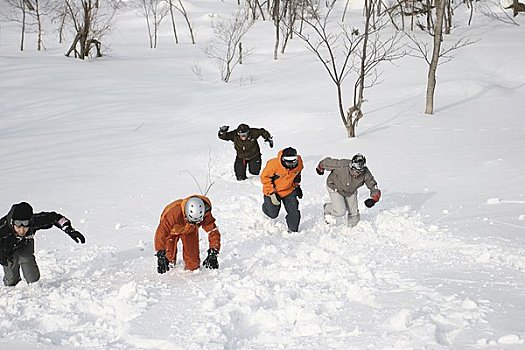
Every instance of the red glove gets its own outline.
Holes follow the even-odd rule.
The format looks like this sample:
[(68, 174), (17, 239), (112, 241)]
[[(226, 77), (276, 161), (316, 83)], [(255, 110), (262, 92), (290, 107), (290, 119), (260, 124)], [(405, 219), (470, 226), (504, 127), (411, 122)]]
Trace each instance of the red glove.
[(324, 175), (324, 168), (321, 164), (320, 162), (316, 168), (316, 171), (318, 175)]

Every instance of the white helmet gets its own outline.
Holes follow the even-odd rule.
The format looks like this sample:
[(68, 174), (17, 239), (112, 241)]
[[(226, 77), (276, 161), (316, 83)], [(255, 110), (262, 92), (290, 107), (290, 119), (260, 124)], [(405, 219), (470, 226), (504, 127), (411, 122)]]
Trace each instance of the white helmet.
[(202, 222), (204, 218), (205, 212), (205, 203), (201, 198), (197, 197), (191, 197), (186, 201), (185, 206), (185, 217), (187, 221), (193, 224), (198, 224)]

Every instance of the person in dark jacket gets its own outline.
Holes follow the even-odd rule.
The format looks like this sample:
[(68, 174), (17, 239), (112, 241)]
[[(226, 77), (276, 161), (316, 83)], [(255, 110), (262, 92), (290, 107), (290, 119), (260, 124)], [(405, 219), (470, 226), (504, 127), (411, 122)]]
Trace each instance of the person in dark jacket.
[(34, 214), (31, 205), (25, 202), (21, 202), (12, 206), (8, 214), (0, 219), (0, 264), (2, 265), (4, 273), (3, 281), (6, 286), (14, 286), (21, 281), (20, 268), (27, 283), (32, 283), (40, 280), (40, 272), (34, 254), (34, 236), (37, 230), (48, 229), (54, 226), (59, 228), (67, 234), (78, 243), (85, 243), (85, 239), (83, 235), (72, 227), (71, 222), (64, 216), (55, 212), (42, 212)]
[(237, 180), (243, 180), (247, 179), (246, 172), (247, 166), (251, 175), (259, 175), (261, 168), (261, 154), (259, 145), (257, 139), (262, 136), (265, 142), (268, 142), (270, 148), (273, 148), (273, 139), (270, 133), (263, 128), (251, 128), (246, 124), (241, 124), (234, 130), (228, 131), (229, 127), (227, 125), (220, 127), (218, 134), (219, 138), (226, 141), (233, 141), (236, 152), (236, 158), (234, 164), (234, 169)]
[(347, 218), (348, 225), (351, 227), (356, 226), (360, 219), (357, 198), (357, 191), (361, 186), (366, 185), (370, 192), (370, 197), (364, 201), (366, 207), (371, 208), (378, 202), (381, 196), (381, 191), (377, 188), (377, 183), (372, 174), (366, 165), (366, 159), (362, 154), (358, 153), (350, 159), (335, 159), (327, 157), (320, 161), (316, 169), (318, 175), (323, 175), (326, 170), (330, 171), (326, 184), (331, 201), (332, 202), (324, 204), (324, 209), (325, 221), (329, 221), (326, 216), (341, 217), (348, 213)]

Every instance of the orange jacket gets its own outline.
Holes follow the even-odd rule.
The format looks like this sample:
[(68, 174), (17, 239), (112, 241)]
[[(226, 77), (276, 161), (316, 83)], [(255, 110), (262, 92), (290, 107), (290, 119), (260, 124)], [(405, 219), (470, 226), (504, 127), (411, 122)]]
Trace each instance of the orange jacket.
[(294, 188), (300, 184), (294, 181), (301, 172), (304, 167), (303, 165), (302, 158), (298, 155), (298, 166), (293, 169), (286, 169), (281, 163), (281, 158), (283, 150), (280, 150), (277, 157), (269, 160), (267, 163), (260, 176), (263, 187), (263, 193), (266, 197), (275, 192), (282, 198), (293, 192)]
[[(175, 257), (175, 245), (178, 240), (169, 240), (169, 235), (173, 236), (194, 234), (198, 234), (198, 228), (201, 227), (208, 233), (209, 248), (220, 250), (220, 233), (215, 223), (215, 219), (211, 213), (211, 202), (207, 197), (199, 195), (193, 195), (184, 199), (180, 199), (173, 202), (166, 206), (162, 212), (159, 225), (155, 233), (154, 243), (156, 251), (162, 250), (166, 250), (166, 255), (169, 261), (174, 261)], [(191, 224), (186, 220), (184, 212), (185, 204), (188, 199), (195, 196), (200, 198), (204, 201), (206, 208), (206, 212), (202, 223), (198, 225)]]

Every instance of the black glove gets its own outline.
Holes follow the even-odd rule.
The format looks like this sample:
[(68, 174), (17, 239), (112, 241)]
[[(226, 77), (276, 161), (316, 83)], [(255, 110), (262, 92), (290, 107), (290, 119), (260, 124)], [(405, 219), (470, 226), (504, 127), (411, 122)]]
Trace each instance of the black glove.
[(324, 169), (321, 165), (320, 163), (316, 168), (316, 171), (318, 175), (324, 175)]
[(65, 226), (64, 228), (63, 226), (63, 231), (71, 237), (75, 242), (84, 244), (85, 242), (85, 237), (79, 232), (74, 229), (70, 226)]
[(302, 199), (303, 197), (303, 192), (301, 188), (302, 187), (296, 187), (295, 190), (297, 198)]
[(217, 256), (219, 253), (217, 249), (211, 248), (212, 249), (208, 249), (208, 254), (207, 258), (203, 261), (203, 266), (210, 269), (218, 269), (219, 267)]
[(0, 252), (0, 265), (7, 266), (11, 261), (12, 263), (13, 257), (12, 253), (9, 252), (4, 249), (1, 249)]
[(269, 136), (266, 140), (265, 138), (265, 142), (268, 142), (270, 148), (273, 148), (274, 144), (273, 139), (274, 138), (270, 136), (270, 138)]
[(221, 126), (219, 129), (219, 133), (224, 133), (228, 131), (229, 127), (228, 125), (223, 125), (225, 126)]
[(364, 202), (366, 207), (370, 208), (374, 206), (376, 202), (371, 198), (369, 198), (364, 201), (366, 202)]
[(157, 270), (159, 274), (161, 274), (165, 273), (170, 270), (169, 266), (169, 262), (166, 256), (166, 252), (165, 250), (161, 250), (156, 253), (156, 255), (158, 259), (158, 265)]

